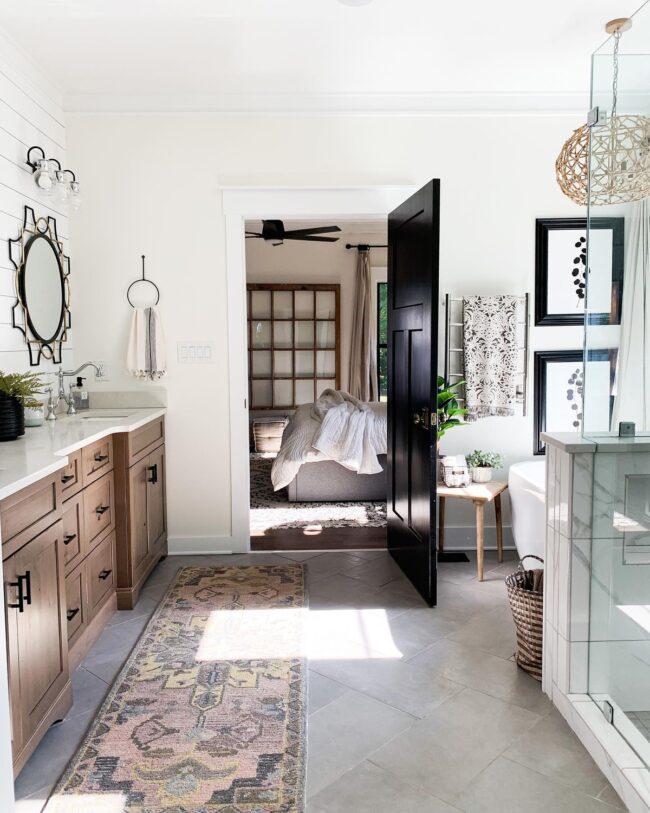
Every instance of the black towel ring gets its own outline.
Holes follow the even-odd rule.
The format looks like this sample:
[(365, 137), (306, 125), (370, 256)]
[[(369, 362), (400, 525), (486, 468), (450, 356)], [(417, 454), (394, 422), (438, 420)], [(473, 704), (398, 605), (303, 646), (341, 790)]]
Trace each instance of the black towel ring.
[(133, 286), (143, 282), (148, 283), (153, 286), (156, 292), (156, 301), (152, 304), (157, 305), (160, 299), (160, 292), (157, 285), (151, 280), (145, 278), (145, 255), (141, 255), (142, 261), (142, 277), (132, 282), (127, 289), (127, 299), (132, 308), (136, 307), (132, 302), (129, 294)]

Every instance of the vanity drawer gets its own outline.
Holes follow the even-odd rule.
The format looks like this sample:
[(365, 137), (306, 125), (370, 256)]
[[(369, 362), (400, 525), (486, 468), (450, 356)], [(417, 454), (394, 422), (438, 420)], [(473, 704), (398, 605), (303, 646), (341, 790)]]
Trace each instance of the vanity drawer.
[(146, 455), (151, 451), (164, 442), (164, 419), (161, 417), (128, 434), (128, 465), (129, 467)]
[(63, 524), (64, 534), (63, 538), (65, 567), (68, 574), (81, 560), (85, 554), (84, 543), (84, 505), (83, 494), (80, 493), (66, 501), (63, 506)]
[(66, 611), (68, 646), (72, 646), (87, 624), (86, 588), (86, 569), (83, 563), (66, 576)]
[(88, 548), (92, 547), (93, 543), (105, 534), (107, 530), (114, 527), (115, 521), (114, 490), (113, 475), (111, 471), (83, 490), (83, 518), (85, 537)]
[[(0, 524), (2, 532), (3, 554), (5, 556), (32, 539), (60, 519), (62, 515), (62, 498), (59, 471), (34, 483), (0, 502)], [(12, 540), (11, 551), (7, 550), (6, 545)]]
[(82, 466), (81, 453), (81, 449), (68, 456), (68, 464), (60, 473), (60, 478), (62, 489), (62, 496), (63, 500), (67, 500), (78, 492), (82, 487), (82, 475), (81, 470)]
[(81, 450), (82, 456), (83, 485), (87, 486), (97, 480), (113, 468), (113, 454), (112, 437), (107, 437), (96, 442), (86, 447)]
[(93, 617), (104, 601), (114, 589), (115, 579), (114, 564), (115, 533), (113, 530), (88, 557), (86, 561), (87, 590), (88, 600), (88, 611), (89, 619)]

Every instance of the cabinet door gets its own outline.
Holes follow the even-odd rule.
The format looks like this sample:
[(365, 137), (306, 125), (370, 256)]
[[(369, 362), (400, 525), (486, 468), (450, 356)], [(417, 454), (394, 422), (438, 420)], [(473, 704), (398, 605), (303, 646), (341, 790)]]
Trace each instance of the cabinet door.
[(145, 458), (132, 466), (129, 470), (129, 502), (131, 541), (132, 573), (135, 574), (148, 555), (147, 514), (147, 480), (149, 473), (147, 467), (149, 459)]
[(165, 503), (165, 460), (164, 447), (160, 447), (149, 455), (147, 459), (147, 514), (148, 546), (149, 552), (153, 549), (159, 540), (164, 536), (166, 528)]
[(11, 564), (7, 569), (6, 584), (8, 644), (11, 678), (16, 678), (19, 685), (19, 697), (12, 696), (12, 704), (18, 702), (22, 729), (22, 743), (26, 743), (65, 685), (68, 679), (67, 625), (63, 543), (63, 523), (59, 521), (25, 545), (11, 557)]

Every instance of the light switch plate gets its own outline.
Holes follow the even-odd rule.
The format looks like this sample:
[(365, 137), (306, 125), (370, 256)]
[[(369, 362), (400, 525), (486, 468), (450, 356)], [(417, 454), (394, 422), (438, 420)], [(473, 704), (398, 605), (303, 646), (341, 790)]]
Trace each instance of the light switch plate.
[(214, 362), (214, 343), (209, 341), (187, 341), (177, 343), (178, 364), (210, 364)]

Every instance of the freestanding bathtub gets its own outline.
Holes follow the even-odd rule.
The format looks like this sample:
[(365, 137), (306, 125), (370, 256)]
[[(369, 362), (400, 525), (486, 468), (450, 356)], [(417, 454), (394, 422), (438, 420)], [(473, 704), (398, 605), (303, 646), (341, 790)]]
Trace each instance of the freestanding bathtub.
[[(508, 480), (511, 508), (513, 536), (520, 559), (529, 554), (544, 558), (546, 526), (545, 485), (545, 460), (516, 463), (510, 467)], [(527, 568), (540, 566), (528, 561)]]

